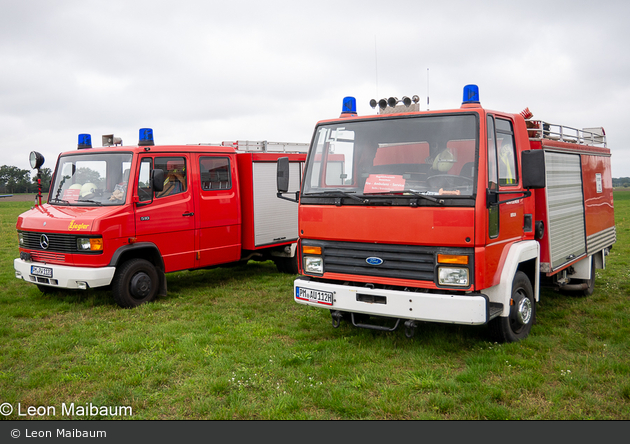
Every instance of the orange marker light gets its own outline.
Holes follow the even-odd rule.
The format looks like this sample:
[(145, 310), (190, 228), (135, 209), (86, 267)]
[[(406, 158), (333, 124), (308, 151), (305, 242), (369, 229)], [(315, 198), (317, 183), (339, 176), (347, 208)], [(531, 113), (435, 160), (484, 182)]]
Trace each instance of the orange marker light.
[(304, 246), (303, 244), (302, 249), (303, 254), (314, 254), (321, 255), (322, 253), (322, 249), (321, 247), (309, 246)]
[(91, 238), (90, 241), (90, 250), (93, 251), (102, 251), (103, 249), (103, 239), (101, 238)]
[(469, 260), (469, 256), (454, 255), (438, 254), (437, 258), (438, 262), (439, 263), (450, 264), (454, 264), (467, 265)]

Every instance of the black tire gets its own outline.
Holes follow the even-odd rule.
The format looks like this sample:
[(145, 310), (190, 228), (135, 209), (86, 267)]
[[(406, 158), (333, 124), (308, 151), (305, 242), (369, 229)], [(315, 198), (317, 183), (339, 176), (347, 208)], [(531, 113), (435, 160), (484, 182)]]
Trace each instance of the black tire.
[(40, 292), (44, 294), (50, 294), (55, 293), (57, 292), (57, 288), (45, 285), (36, 284)]
[(518, 271), (514, 278), (512, 286), (512, 294), (510, 304), (510, 313), (508, 317), (501, 317), (493, 319), (489, 325), (493, 336), (497, 342), (516, 342), (525, 339), (529, 334), (535, 319), (535, 303), (532, 286), (531, 282), (525, 273)]
[(280, 273), (294, 274), (298, 274), (298, 265), (297, 254), (293, 257), (283, 257), (275, 259), (275, 263), (277, 268)]
[(158, 292), (159, 283), (157, 271), (152, 263), (146, 260), (136, 258), (123, 263), (116, 271), (112, 284), (112, 290), (114, 298), (118, 305), (124, 308), (132, 308), (154, 300)]

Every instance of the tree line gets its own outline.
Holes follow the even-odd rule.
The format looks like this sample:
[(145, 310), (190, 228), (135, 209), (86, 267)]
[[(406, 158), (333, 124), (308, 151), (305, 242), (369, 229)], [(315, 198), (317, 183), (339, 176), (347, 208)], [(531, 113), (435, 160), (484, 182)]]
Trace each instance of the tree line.
[(613, 178), (612, 181), (613, 183), (613, 187), (629, 187), (630, 185), (630, 178), (626, 177), (621, 177), (623, 178)]
[[(21, 169), (17, 167), (4, 165), (0, 167), (0, 194), (31, 193), (36, 193), (38, 188), (37, 181), (37, 174), (35, 170)], [(49, 188), (52, 175), (52, 170), (49, 168), (41, 168), (42, 184), (42, 191), (47, 192)], [(613, 187), (630, 187), (630, 177), (622, 177), (620, 178), (612, 178)]]
[[(21, 169), (14, 166), (4, 165), (0, 167), (0, 194), (32, 193), (36, 193), (38, 189), (37, 176), (37, 172), (34, 170)], [(41, 168), (42, 192), (48, 192), (52, 174), (51, 168)]]

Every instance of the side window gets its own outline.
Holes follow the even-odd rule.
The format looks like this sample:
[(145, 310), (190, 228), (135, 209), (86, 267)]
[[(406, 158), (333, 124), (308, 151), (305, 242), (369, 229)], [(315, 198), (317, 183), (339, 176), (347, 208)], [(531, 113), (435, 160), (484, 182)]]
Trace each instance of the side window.
[(187, 190), (186, 169), (186, 159), (183, 157), (155, 157), (155, 168), (164, 170), (164, 189), (156, 194), (157, 198), (173, 195), (185, 192)]
[(200, 157), (201, 189), (205, 190), (231, 189), (232, 185), (231, 183), (230, 162), (228, 157)]
[[(489, 116), (487, 117), (488, 151), (488, 189), (498, 191), (497, 156), (496, 141), (494, 123), (493, 117)], [(492, 238), (497, 237), (499, 233), (499, 205), (491, 205), (488, 209), (488, 235)]]
[(499, 148), (498, 155), (499, 177), (499, 185), (504, 186), (513, 186), (518, 184), (514, 138), (512, 124), (510, 121), (502, 119), (496, 119), (496, 135)]
[(152, 200), (152, 186), (151, 182), (152, 158), (145, 158), (141, 161), (138, 179), (138, 196), (140, 202), (147, 202)]

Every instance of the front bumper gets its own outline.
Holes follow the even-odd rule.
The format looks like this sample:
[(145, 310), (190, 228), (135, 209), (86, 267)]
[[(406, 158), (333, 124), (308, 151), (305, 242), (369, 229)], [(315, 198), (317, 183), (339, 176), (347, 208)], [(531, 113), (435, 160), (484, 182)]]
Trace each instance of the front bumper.
[[(391, 290), (324, 283), (299, 278), (294, 281), (294, 300), (298, 303), (321, 308), (379, 316), (430, 322), (451, 323), (473, 325), (485, 324), (491, 319), (489, 298), (485, 295), (479, 293), (460, 295)], [(317, 302), (300, 297), (300, 288), (326, 293), (332, 293), (332, 305)]]
[[(28, 262), (18, 258), (14, 260), (14, 267), (17, 278), (32, 283), (40, 285), (44, 285), (56, 288), (76, 289), (83, 288), (92, 288), (110, 285), (113, 278), (116, 268), (112, 267), (89, 268), (85, 267), (77, 267)], [(47, 268), (52, 270), (52, 277), (37, 276), (31, 273), (31, 266), (35, 265)]]

